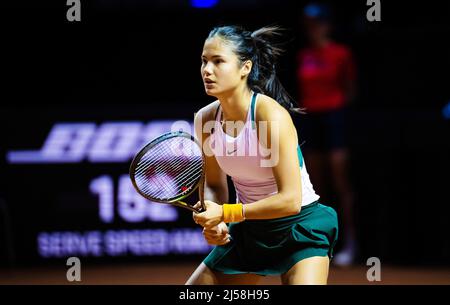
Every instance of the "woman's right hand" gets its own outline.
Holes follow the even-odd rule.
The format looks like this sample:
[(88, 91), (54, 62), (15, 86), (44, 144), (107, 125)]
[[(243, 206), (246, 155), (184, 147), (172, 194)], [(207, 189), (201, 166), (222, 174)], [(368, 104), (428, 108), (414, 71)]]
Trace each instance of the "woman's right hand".
[(213, 245), (224, 245), (230, 242), (230, 237), (227, 225), (223, 222), (222, 222), (217, 225), (208, 229), (204, 228), (203, 230), (203, 234), (208, 244)]

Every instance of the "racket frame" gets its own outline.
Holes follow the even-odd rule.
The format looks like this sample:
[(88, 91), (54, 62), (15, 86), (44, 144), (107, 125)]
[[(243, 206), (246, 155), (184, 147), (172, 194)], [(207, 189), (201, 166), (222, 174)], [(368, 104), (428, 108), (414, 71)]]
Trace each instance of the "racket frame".
[[(148, 143), (140, 149), (133, 159), (130, 165), (129, 173), (132, 184), (138, 193), (145, 198), (151, 201), (165, 204), (169, 204), (187, 209), (194, 212), (202, 212), (206, 210), (204, 199), (205, 167), (205, 157), (203, 153), (202, 147), (194, 136), (184, 131), (176, 131), (174, 132), (168, 132), (159, 136)], [(189, 139), (195, 143), (200, 148), (202, 160), (202, 167), (201, 176), (198, 182), (186, 193), (178, 197), (168, 200), (162, 200), (149, 196), (141, 191), (137, 185), (135, 178), (136, 167), (141, 159), (150, 149), (163, 141), (176, 137), (184, 137)], [(191, 195), (198, 187), (199, 191), (199, 200), (201, 204), (201, 208), (197, 209), (190, 205), (182, 201), (180, 201)]]

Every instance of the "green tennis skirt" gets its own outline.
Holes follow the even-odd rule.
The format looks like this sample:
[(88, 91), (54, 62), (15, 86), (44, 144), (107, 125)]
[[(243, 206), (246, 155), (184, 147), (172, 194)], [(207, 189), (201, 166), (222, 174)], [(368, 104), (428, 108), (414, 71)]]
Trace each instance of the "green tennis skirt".
[(221, 246), (216, 246), (203, 261), (212, 270), (228, 274), (252, 273), (262, 275), (278, 275), (286, 272), (299, 261), (314, 256), (326, 256), (333, 257), (333, 249), (336, 243), (338, 234), (338, 222), (335, 210), (316, 201), (302, 208), (299, 214), (282, 218), (266, 220), (247, 220), (242, 222), (229, 224), (229, 231), (232, 239), (228, 244)]

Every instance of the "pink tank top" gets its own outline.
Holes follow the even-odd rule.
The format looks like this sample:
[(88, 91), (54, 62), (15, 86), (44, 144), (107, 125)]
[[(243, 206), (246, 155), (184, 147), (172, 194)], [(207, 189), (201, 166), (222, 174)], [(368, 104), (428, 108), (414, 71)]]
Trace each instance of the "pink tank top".
[[(256, 107), (257, 94), (253, 94), (244, 127), (236, 137), (230, 136), (223, 131), (220, 121), (222, 113), (220, 105), (216, 115), (214, 132), (212, 135), (211, 148), (215, 155), (217, 161), (222, 170), (231, 177), (236, 190), (237, 202), (248, 203), (260, 200), (278, 192), (277, 185), (271, 167), (264, 167), (260, 166), (264, 157), (261, 153), (257, 136), (257, 130), (254, 122), (254, 111)], [(225, 129), (227, 124), (224, 124)]]
[[(268, 197), (278, 192), (278, 188), (271, 167), (266, 166), (269, 158), (259, 143), (257, 135), (257, 130), (255, 120), (256, 107), (258, 94), (253, 92), (244, 127), (236, 137), (229, 136), (222, 128), (220, 121), (222, 113), (220, 105), (216, 114), (215, 121), (214, 130), (211, 136), (210, 146), (220, 167), (225, 173), (231, 177), (236, 191), (237, 202), (246, 203), (251, 203)], [(319, 196), (314, 191), (304, 164), (302, 155), (299, 145), (297, 149), (302, 180), (302, 206), (307, 205), (319, 199)], [(225, 129), (228, 125), (224, 124)]]

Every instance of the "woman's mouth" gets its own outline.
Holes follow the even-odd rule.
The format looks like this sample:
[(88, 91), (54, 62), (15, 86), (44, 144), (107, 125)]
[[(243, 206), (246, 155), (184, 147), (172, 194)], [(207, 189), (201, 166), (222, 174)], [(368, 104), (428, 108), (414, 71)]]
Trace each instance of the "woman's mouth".
[(205, 79), (204, 82), (206, 88), (212, 88), (214, 86), (215, 82), (211, 81), (213, 80)]

